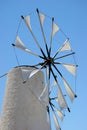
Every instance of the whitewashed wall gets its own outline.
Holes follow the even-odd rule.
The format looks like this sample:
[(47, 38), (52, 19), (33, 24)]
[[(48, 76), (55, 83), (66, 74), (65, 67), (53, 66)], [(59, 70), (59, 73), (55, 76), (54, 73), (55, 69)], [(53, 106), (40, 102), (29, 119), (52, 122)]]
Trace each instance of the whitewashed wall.
[[(24, 84), (23, 83), (23, 76), (20, 67), (19, 67), (15, 68), (9, 72), (7, 78), (5, 94), (4, 99), (2, 114), (1, 119), (1, 126), (0, 130), (48, 130), (50, 129), (48, 124), (47, 121), (47, 117), (46, 110), (40, 102), (37, 97), (40, 95), (44, 87), (44, 79), (43, 74), (41, 71), (39, 72)], [(23, 69), (31, 69), (33, 68), (27, 67), (21, 67)]]

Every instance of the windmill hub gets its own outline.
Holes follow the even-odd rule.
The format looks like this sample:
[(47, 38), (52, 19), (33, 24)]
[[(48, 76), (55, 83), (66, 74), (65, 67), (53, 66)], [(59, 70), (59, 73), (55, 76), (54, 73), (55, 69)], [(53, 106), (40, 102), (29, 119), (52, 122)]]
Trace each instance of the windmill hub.
[(54, 59), (50, 57), (47, 57), (44, 63), (46, 63), (46, 65), (50, 65), (54, 63)]
[(47, 61), (48, 64), (52, 64), (53, 63), (53, 59), (52, 58), (48, 58)]

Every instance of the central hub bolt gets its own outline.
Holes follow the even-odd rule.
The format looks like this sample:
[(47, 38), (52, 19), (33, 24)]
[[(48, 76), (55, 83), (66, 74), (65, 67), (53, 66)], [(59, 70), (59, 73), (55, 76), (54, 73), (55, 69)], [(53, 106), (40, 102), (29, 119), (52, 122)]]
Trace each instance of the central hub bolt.
[(53, 62), (53, 58), (49, 58), (46, 60), (48, 64), (52, 64)]

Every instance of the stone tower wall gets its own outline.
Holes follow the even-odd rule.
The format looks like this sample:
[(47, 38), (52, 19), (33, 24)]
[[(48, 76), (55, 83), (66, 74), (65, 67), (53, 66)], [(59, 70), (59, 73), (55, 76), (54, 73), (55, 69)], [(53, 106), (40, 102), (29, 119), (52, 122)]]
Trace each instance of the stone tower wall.
[(3, 107), (2, 111), (1, 122), (0, 126), (1, 126), (0, 130), (49, 130), (49, 127), (47, 121), (47, 117), (46, 110), (38, 99), (38, 98), (42, 91), (44, 87), (44, 77), (42, 72), (41, 71), (39, 72), (25, 83), (23, 83), (23, 77), (21, 69), (24, 69), (29, 70), (33, 68), (27, 67), (18, 67), (16, 68), (15, 68), (10, 71), (9, 72), (7, 78), (5, 94), (4, 99)]

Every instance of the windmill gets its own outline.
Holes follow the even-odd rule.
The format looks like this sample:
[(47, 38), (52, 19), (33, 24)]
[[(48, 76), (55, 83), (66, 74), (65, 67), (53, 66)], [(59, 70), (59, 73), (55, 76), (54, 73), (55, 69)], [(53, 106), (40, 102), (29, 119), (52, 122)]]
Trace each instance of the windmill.
[[(65, 115), (65, 111), (68, 110), (70, 113), (70, 109), (68, 103), (68, 96), (71, 102), (77, 97), (76, 92), (70, 86), (68, 79), (70, 80), (73, 79), (73, 82), (76, 75), (76, 71), (77, 67), (74, 56), (75, 52), (72, 50), (69, 39), (59, 26), (56, 24), (54, 18), (52, 18), (42, 13), (37, 9), (36, 10), (36, 11), (30, 13), (29, 15), (25, 16), (21, 16), (21, 19), (18, 28), (16, 36), (15, 41), (12, 45), (13, 46), (18, 65), (19, 68), (20, 66), (20, 72), (22, 76), (23, 81), (20, 81), (25, 85), (31, 79), (36, 78), (35, 76), (39, 75), (39, 78), (38, 83), (40, 79), (43, 83), (44, 82), (44, 86), (43, 90), (41, 90), (39, 94), (35, 93), (34, 87), (32, 90), (31, 89), (32, 93), (41, 104), (45, 110), (46, 110), (50, 126), (50, 130), (51, 128), (51, 119), (53, 119), (55, 126), (56, 130), (61, 130), (60, 124), (60, 120), (64, 120), (63, 119)], [(19, 59), (16, 52), (16, 48), (18, 48), (28, 53), (29, 53), (30, 59), (35, 58), (34, 59), (33, 63), (28, 66), (27, 64), (28, 69), (27, 70), (25, 65), (20, 65), (19, 60)], [(23, 41), (22, 42), (22, 37), (26, 43), (29, 42), (29, 50), (25, 45)], [(44, 80), (43, 81), (43, 76), (41, 79), (41, 72), (44, 76)], [(28, 40), (26, 39), (29, 38)]]

